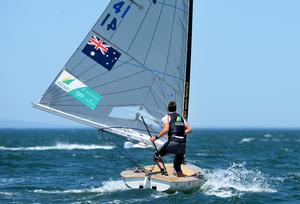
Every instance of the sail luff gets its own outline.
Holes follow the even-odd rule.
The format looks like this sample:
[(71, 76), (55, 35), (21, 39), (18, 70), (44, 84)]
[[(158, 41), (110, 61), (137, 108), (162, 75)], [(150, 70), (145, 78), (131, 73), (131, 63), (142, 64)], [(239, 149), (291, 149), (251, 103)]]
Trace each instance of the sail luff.
[(185, 86), (184, 103), (183, 112), (183, 116), (187, 121), (188, 119), (189, 102), (190, 84), (190, 79), (191, 63), (191, 59), (192, 41), (192, 32), (193, 14), (193, 0), (190, 0), (189, 3), (189, 10), (188, 29), (188, 35), (187, 52), (186, 65), (185, 82)]

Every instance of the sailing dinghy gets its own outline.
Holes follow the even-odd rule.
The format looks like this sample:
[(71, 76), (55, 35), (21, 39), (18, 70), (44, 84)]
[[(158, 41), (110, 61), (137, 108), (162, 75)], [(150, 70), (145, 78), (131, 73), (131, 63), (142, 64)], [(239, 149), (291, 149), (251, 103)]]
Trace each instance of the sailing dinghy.
[(199, 167), (189, 163), (182, 165), (181, 166), (183, 173), (187, 176), (183, 177), (178, 177), (172, 173), (174, 173), (173, 164), (169, 163), (165, 165), (168, 175), (161, 175), (159, 169), (157, 165), (153, 166), (143, 166), (144, 169), (136, 168), (129, 169), (122, 172), (121, 175), (126, 184), (129, 188), (138, 189), (151, 189), (165, 192), (172, 193), (177, 191), (186, 193), (193, 192), (199, 189), (199, 187), (203, 184), (205, 180), (204, 175), (204, 171)]
[[(136, 141), (138, 147), (148, 147), (153, 145), (149, 140), (149, 134), (153, 135), (162, 129), (161, 119), (166, 113), (166, 108), (169, 101), (174, 100), (177, 104), (177, 111), (188, 119), (191, 56), (192, 30), (192, 22), (193, 0), (111, 0), (107, 7), (85, 38), (43, 95), (32, 107), (69, 119), (73, 120), (122, 137), (129, 141)], [(156, 173), (157, 169), (155, 165), (126, 170), (121, 173), (126, 185), (132, 188), (149, 188), (161, 191), (187, 191), (199, 188), (203, 179), (203, 172), (200, 168), (190, 164), (183, 165), (183, 173), (188, 176), (180, 179), (173, 175), (172, 164), (165, 164), (169, 176), (161, 175)], [(154, 142), (158, 148), (166, 142), (166, 137)]]

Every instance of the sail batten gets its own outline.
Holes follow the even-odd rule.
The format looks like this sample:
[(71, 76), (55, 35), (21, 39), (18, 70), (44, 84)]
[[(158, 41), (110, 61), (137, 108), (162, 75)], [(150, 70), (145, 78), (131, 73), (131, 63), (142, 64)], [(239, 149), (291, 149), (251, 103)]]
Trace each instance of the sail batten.
[[(119, 130), (113, 132), (128, 138), (133, 134), (138, 135), (140, 131), (131, 131), (130, 129), (141, 130), (145, 129), (140, 116), (145, 118), (151, 132), (157, 132), (162, 126), (161, 119), (166, 112), (167, 105), (172, 99), (177, 102), (178, 113), (187, 112), (187, 85), (189, 81), (189, 74), (187, 69), (190, 69), (189, 55), (189, 28), (191, 4), (188, 0), (159, 0), (155, 1), (137, 0), (111, 0), (104, 12), (100, 17), (50, 86), (43, 95), (35, 107), (71, 119), (97, 128), (102, 127), (124, 127), (130, 134), (125, 133)], [(139, 141), (146, 140), (147, 134), (142, 136), (134, 138)]]

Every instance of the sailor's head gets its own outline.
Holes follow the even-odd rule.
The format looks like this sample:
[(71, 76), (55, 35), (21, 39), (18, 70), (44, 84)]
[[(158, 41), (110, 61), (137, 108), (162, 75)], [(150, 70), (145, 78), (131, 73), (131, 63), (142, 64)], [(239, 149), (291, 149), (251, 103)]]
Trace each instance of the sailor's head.
[(169, 101), (168, 107), (168, 111), (171, 112), (175, 112), (176, 110), (176, 102), (175, 101), (171, 101), (170, 103)]

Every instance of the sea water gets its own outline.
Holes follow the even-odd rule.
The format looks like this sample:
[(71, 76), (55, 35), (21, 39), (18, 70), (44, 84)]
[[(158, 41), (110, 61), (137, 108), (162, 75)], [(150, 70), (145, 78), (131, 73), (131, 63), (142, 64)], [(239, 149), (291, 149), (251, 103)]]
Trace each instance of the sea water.
[[(300, 130), (274, 130), (270, 129), (248, 130), (237, 129), (233, 130), (194, 130), (188, 138), (186, 159), (191, 162), (205, 169), (207, 180), (198, 191), (190, 194), (177, 193), (169, 194), (148, 190), (136, 190), (128, 189), (120, 178), (120, 171), (135, 165), (121, 155), (107, 142), (103, 136), (93, 129), (74, 129), (68, 130), (56, 129), (1, 129), (0, 134), (0, 203), (174, 203), (300, 203)], [(138, 164), (147, 165), (152, 164), (153, 149), (144, 149), (131, 147), (124, 149), (124, 141), (117, 137), (104, 133), (125, 153)], [(172, 162), (172, 157), (168, 157), (165, 161)]]

